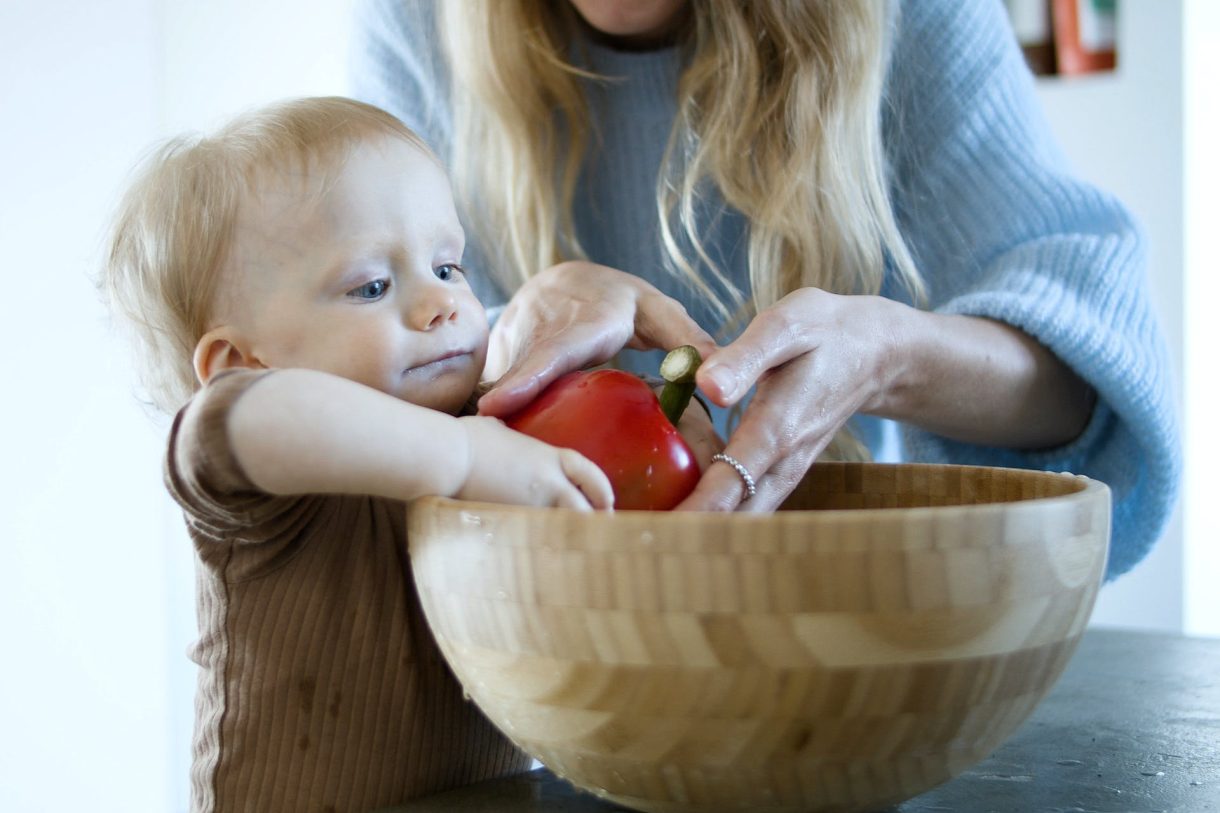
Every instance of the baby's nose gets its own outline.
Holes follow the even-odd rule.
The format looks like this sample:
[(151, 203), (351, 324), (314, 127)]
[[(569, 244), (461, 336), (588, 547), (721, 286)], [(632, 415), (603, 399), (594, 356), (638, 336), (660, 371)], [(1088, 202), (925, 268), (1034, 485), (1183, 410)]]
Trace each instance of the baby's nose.
[(411, 327), (418, 330), (432, 330), (447, 322), (456, 320), (458, 313), (457, 300), (451, 291), (439, 286), (429, 286), (414, 298), (408, 313), (408, 320)]

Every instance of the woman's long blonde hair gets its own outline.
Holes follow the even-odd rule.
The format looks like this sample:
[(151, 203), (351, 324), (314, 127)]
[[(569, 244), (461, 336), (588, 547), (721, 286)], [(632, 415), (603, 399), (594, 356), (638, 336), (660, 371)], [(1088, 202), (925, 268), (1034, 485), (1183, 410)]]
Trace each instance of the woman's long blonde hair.
[[(728, 322), (765, 308), (797, 288), (813, 286), (838, 293), (879, 293), (888, 255), (901, 283), (915, 300), (923, 298), (922, 282), (896, 224), (890, 203), (880, 128), (881, 99), (886, 68), (888, 4), (879, 0), (690, 0), (691, 14), (681, 39), (686, 54), (678, 87), (677, 112), (655, 192), (664, 249), (672, 268)], [(581, 81), (598, 78), (569, 58), (579, 25), (568, 0), (465, 0), (442, 4), (441, 29), (453, 72), (455, 125), (452, 164), (457, 190), (480, 234), (500, 236), (501, 245), (489, 247), (508, 267), (491, 269), (511, 291), (540, 270), (559, 261), (583, 257), (571, 212), (582, 163), (593, 137)], [(710, 180), (727, 204), (742, 213), (750, 224), (748, 256), (752, 298), (736, 288), (706, 253), (695, 214), (702, 191)]]

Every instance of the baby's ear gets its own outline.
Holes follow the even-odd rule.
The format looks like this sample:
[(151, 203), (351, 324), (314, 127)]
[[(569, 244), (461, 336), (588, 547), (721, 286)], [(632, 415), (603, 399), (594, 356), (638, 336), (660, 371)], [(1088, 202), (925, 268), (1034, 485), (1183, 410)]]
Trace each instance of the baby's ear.
[(201, 384), (207, 384), (210, 379), (224, 370), (237, 368), (264, 369), (265, 365), (252, 354), (246, 344), (232, 328), (224, 326), (212, 330), (199, 339), (194, 352), (193, 363), (197, 377)]

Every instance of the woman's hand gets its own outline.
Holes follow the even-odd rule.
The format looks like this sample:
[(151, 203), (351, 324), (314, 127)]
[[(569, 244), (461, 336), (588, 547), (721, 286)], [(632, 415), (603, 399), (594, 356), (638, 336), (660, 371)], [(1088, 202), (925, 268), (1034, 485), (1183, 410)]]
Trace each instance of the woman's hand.
[[(682, 414), (676, 426), (679, 433), (693, 454), (701, 473), (705, 473), (711, 464), (713, 455), (725, 450), (725, 440), (719, 436), (709, 412), (693, 398)], [(659, 397), (663, 388), (657, 385), (653, 390)]]
[(479, 400), (479, 414), (507, 416), (529, 403), (548, 384), (563, 373), (606, 362), (626, 346), (633, 349), (670, 349), (685, 344), (694, 345), (704, 357), (716, 349), (713, 340), (689, 316), (683, 306), (641, 279), (614, 269), (579, 260), (552, 266), (528, 281), (512, 298), (492, 331), (485, 377), (499, 382)]
[(725, 449), (725, 442), (716, 431), (712, 419), (703, 407), (692, 401), (681, 417), (676, 427), (693, 453), (701, 472), (706, 472), (711, 464), (711, 457)]
[(679, 509), (768, 511), (778, 507), (852, 414), (860, 412), (902, 421), (958, 441), (1011, 448), (1042, 449), (1068, 444), (1086, 427), (1096, 397), (1089, 385), (1035, 339), (1010, 325), (979, 317), (924, 312), (882, 297), (836, 295), (808, 287), (794, 292), (757, 316), (736, 341), (706, 357), (696, 376), (699, 388), (714, 402), (725, 407), (735, 404), (756, 384), (757, 390), (724, 452), (741, 462), (756, 482), (757, 494), (746, 502), (743, 481), (728, 464), (712, 465)]
[(468, 453), (467, 465), (461, 486), (454, 496), (463, 499), (583, 510), (612, 508), (614, 500), (611, 484), (601, 469), (575, 450), (557, 448), (509, 428), (496, 418), (472, 416), (457, 419), (466, 433)]
[(706, 357), (696, 376), (699, 388), (711, 400), (724, 407), (732, 406), (757, 383), (757, 390), (724, 451), (744, 465), (756, 482), (757, 493), (746, 502), (743, 480), (728, 464), (712, 464), (695, 490), (678, 508), (684, 510), (728, 510), (769, 511), (775, 509), (800, 481), (807, 469), (853, 414), (874, 408), (894, 375), (893, 328), (896, 310), (905, 306), (880, 297), (838, 296), (811, 287), (794, 292), (757, 316), (734, 342)]

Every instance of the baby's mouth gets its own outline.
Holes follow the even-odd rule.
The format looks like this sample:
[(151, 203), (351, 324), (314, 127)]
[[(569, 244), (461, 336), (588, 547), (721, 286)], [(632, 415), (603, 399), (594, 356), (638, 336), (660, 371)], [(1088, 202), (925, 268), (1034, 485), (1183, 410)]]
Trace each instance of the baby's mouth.
[(404, 375), (438, 375), (463, 367), (471, 355), (471, 351), (465, 350), (455, 350), (441, 355), (429, 361), (406, 369)]

